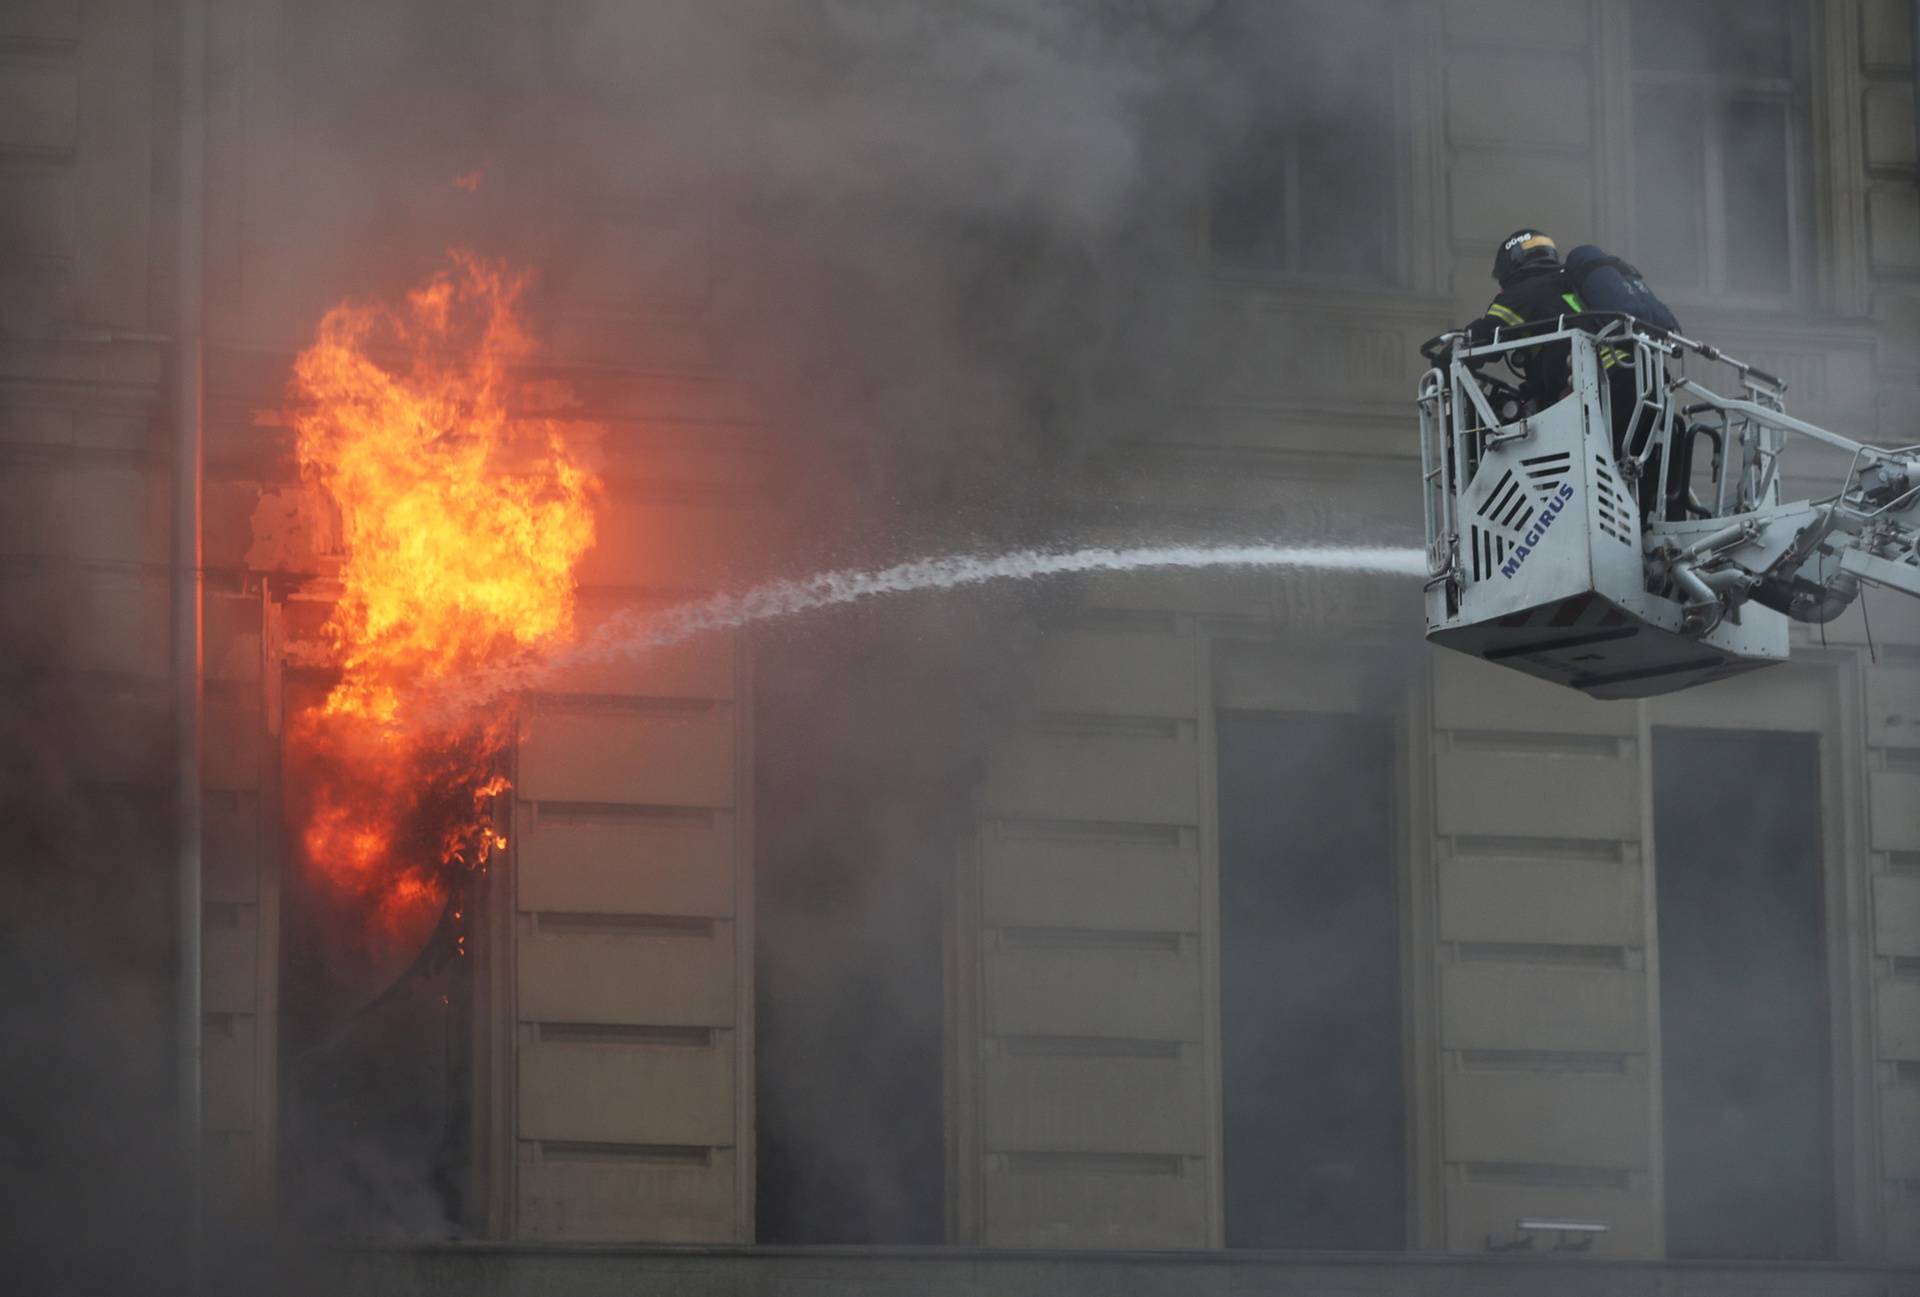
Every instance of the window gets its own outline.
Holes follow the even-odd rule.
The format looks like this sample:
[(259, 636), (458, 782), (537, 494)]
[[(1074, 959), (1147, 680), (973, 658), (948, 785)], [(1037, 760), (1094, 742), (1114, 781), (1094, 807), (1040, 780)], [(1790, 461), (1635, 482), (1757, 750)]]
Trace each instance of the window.
[(1802, 157), (1807, 101), (1801, 9), (1789, 0), (1707, 0), (1686, 5), (1632, 0), (1634, 252), (1658, 289), (1678, 297), (1786, 298), (1804, 286), (1801, 233), (1806, 217), (1806, 165)]
[(757, 658), (755, 688), (755, 961), (756, 1241), (776, 1245), (936, 1245), (946, 1241), (945, 892), (937, 872), (912, 866), (928, 858), (926, 842), (901, 826), (931, 821), (948, 790), (898, 749), (938, 741), (937, 713), (894, 714), (893, 742), (876, 742), (861, 689), (905, 688), (904, 678), (873, 664), (882, 655), (853, 625), (828, 623), (783, 639), (780, 653)]
[(1393, 724), (1370, 716), (1225, 712), (1219, 718), (1221, 997), (1225, 1242), (1231, 1248), (1396, 1249), (1406, 1246), (1407, 1174), (1396, 856), (1391, 808), (1397, 802)]
[(1391, 282), (1398, 278), (1399, 143), (1396, 129), (1399, 29), (1386, 0), (1361, 0), (1335, 6), (1251, 2), (1245, 0), (1219, 8), (1212, 29), (1216, 57), (1232, 88), (1210, 166), (1207, 229), (1209, 254), (1221, 266), (1252, 271)]
[(1836, 1255), (1827, 978), (1820, 875), (1822, 845), (1818, 738), (1812, 734), (1661, 728), (1653, 738), (1666, 1222), (1669, 1256), (1678, 1258), (1819, 1259)]

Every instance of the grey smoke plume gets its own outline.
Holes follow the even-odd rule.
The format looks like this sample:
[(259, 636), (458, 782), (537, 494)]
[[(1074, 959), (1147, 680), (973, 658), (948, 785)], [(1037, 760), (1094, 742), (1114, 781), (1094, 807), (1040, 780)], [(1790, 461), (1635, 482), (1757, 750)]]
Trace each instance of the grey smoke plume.
[[(211, 268), (215, 345), (292, 350), (328, 305), (414, 282), (456, 243), (539, 270), (542, 333), (556, 363), (718, 374), (751, 410), (753, 450), (772, 460), (734, 585), (868, 565), (884, 555), (1136, 541), (1140, 521), (1086, 487), (1122, 448), (1163, 435), (1234, 357), (1196, 292), (1198, 232), (1213, 148), (1283, 95), (1251, 43), (1224, 41), (1210, 0), (662, 0), (529, 4), (514, 0), (344, 0), (334, 5), (215, 5), (213, 177), (221, 219)], [(940, 1038), (889, 1034), (928, 1002), (911, 998), (876, 1023), (859, 1021), (873, 985), (933, 985), (946, 869), (989, 743), (1017, 698), (1039, 611), (1072, 601), (1059, 587), (956, 594), (938, 604), (852, 610), (754, 632), (759, 667), (763, 988), (777, 995), (791, 969), (816, 969), (804, 997), (770, 1005), (763, 1091), (792, 1167), (862, 1152), (837, 1172), (874, 1206), (902, 1181), (889, 1157), (889, 1110), (937, 1108)], [(856, 1124), (832, 1129), (784, 1096), (835, 1089)], [(861, 1238), (926, 1240), (925, 1217), (870, 1215)], [(857, 1036), (862, 1070), (784, 1081)], [(24, 766), (61, 739), (50, 723), (16, 746)], [(820, 1239), (829, 1225), (769, 1222), (765, 1235)], [(71, 849), (104, 870), (121, 862), (111, 847), (83, 842)], [(907, 1178), (938, 1183), (939, 1139)], [(616, 481), (609, 508), (633, 508), (642, 492)], [(810, 1184), (804, 1171), (785, 1181), (797, 1202)], [(380, 1193), (405, 1198), (394, 1167)], [(858, 938), (833, 960), (835, 930)], [(86, 926), (78, 901), (61, 921)]]
[(99, 778), (100, 767), (137, 765), (141, 737), (103, 731), (93, 683), (64, 680), (41, 653), (10, 641), (0, 647), (0, 814), (7, 826), (7, 859), (0, 871), (0, 1056), (0, 1247), (8, 1287), (21, 1293), (122, 1291), (130, 1273), (125, 1258), (167, 1256), (178, 1228), (170, 1023), (171, 921), (165, 795)]
[[(1086, 452), (1169, 422), (1212, 340), (1191, 302), (1192, 211), (1216, 94), (1201, 25), (1213, 6), (1188, 0), (980, 0), (932, 6), (834, 0), (568, 5), (530, 19), (515, 4), (355, 4), (284, 15), (284, 54), (260, 108), (296, 145), (283, 200), (301, 234), (272, 274), (289, 279), (299, 329), (340, 292), (408, 282), (457, 240), (540, 268), (557, 358), (649, 365), (647, 311), (698, 340), (695, 358), (751, 392), (782, 465), (783, 501), (797, 521), (779, 535), (783, 551), (842, 549), (909, 521), (936, 544), (1003, 535)], [(450, 176), (479, 171), (473, 194), (454, 189)]]
[[(1208, 141), (1224, 102), (1205, 27), (1214, 5), (1183, 0), (977, 0), (926, 6), (843, 0), (574, 4), (527, 16), (519, 5), (432, 2), (287, 13), (260, 109), (294, 144), (285, 216), (304, 230), (280, 271), (307, 320), (338, 295), (409, 282), (452, 241), (535, 265), (554, 359), (620, 366), (660, 364), (659, 338), (745, 397), (771, 467), (728, 582), (735, 589), (914, 554), (1132, 541), (1131, 524), (1077, 488), (1116, 447), (1164, 434), (1227, 356), (1194, 291), (1195, 216)], [(849, 914), (886, 895), (893, 920), (862, 923), (860, 950), (814, 974), (807, 997), (767, 1013), (768, 1104), (825, 1050), (781, 1043), (850, 1040), (834, 1006), (938, 952), (923, 939), (985, 750), (1018, 686), (1037, 601), (1055, 592), (950, 595), (943, 610), (900, 608), (754, 632), (761, 699), (759, 852), (762, 988), (777, 996), (786, 969), (819, 964), (813, 908)], [(836, 1140), (888, 1157), (885, 1050), (873, 1070), (837, 1078), (879, 1122), (867, 1138), (797, 1116), (771, 1138), (817, 1166)], [(938, 1104), (938, 1037), (931, 1080), (906, 1106)], [(614, 480), (608, 508), (637, 507), (633, 491)], [(896, 1221), (872, 1236), (935, 1241)], [(863, 1029), (885, 1040), (898, 1016)], [(477, 171), (471, 194), (449, 180)]]

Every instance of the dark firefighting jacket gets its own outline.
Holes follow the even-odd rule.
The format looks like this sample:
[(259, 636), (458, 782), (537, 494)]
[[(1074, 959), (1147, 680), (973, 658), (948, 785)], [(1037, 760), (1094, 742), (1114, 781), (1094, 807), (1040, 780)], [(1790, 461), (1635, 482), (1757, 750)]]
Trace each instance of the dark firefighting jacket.
[[(1585, 307), (1558, 265), (1524, 269), (1505, 282), (1484, 315), (1466, 325), (1468, 344), (1478, 346), (1492, 341), (1495, 330), (1584, 312)], [(1523, 374), (1522, 391), (1540, 407), (1557, 400), (1570, 382), (1569, 348), (1564, 342), (1543, 347), (1519, 349), (1512, 354), (1515, 368)], [(1611, 367), (1612, 356), (1602, 356), (1603, 363)]]

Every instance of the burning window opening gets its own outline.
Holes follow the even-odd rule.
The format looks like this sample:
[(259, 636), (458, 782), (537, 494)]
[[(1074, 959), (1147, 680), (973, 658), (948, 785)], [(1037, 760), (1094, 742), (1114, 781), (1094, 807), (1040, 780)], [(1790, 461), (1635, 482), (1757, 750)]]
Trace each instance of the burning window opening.
[(338, 673), (322, 702), (294, 717), (288, 737), (289, 786), (304, 862), (371, 939), (413, 945), (438, 914), (453, 915), (457, 881), (507, 845), (493, 811), (509, 784), (500, 767), (513, 726), (502, 708), (452, 721), (423, 713), (449, 684), (478, 671), (505, 668), (573, 638), (576, 567), (595, 539), (592, 498), (598, 486), (583, 447), (599, 430), (550, 418), (551, 388), (517, 383), (511, 368), (534, 349), (515, 312), (528, 276), (469, 253), (453, 252), (452, 265), (409, 292), (399, 306), (348, 302), (326, 313), (315, 341), (295, 362), (291, 412), (301, 472), (338, 510), (344, 554), (338, 601), (323, 630), (327, 664)]
[(453, 252), (450, 264), (392, 304), (349, 302), (329, 310), (295, 363), (288, 404), (300, 472), (339, 516), (338, 595), (315, 643), (289, 652), (295, 667), (283, 756), (283, 782), (294, 869), (286, 914), (286, 1186), (295, 1213), (337, 1235), (434, 1234), (461, 1227), (469, 1213), (473, 981), (469, 934), (485, 908), (481, 879), (507, 845), (508, 762), (517, 723), (510, 700), (462, 707), (449, 691), (463, 677), (522, 666), (573, 640), (577, 566), (596, 538), (593, 503), (599, 484), (588, 458), (599, 428), (555, 417), (563, 392), (518, 370), (534, 349), (517, 311), (528, 276), (469, 253)]

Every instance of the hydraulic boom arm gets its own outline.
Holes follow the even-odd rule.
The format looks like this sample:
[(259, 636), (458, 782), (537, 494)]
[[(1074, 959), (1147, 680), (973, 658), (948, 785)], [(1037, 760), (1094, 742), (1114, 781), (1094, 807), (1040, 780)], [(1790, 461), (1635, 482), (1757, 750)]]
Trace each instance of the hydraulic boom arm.
[[(1685, 526), (1656, 527), (1648, 559), (1661, 566), (1683, 596), (1691, 621), (1717, 620), (1749, 598), (1803, 622), (1828, 622), (1849, 607), (1864, 580), (1920, 598), (1920, 447), (1890, 450), (1856, 442), (1752, 401), (1724, 401), (1688, 379), (1672, 384), (1676, 391), (1713, 400), (1713, 409), (1740, 422), (1749, 464), (1743, 479), (1758, 488), (1732, 503), (1746, 508)], [(1762, 503), (1775, 476), (1778, 451), (1766, 432), (1802, 437), (1852, 454), (1843, 488), (1832, 496), (1789, 503)]]

